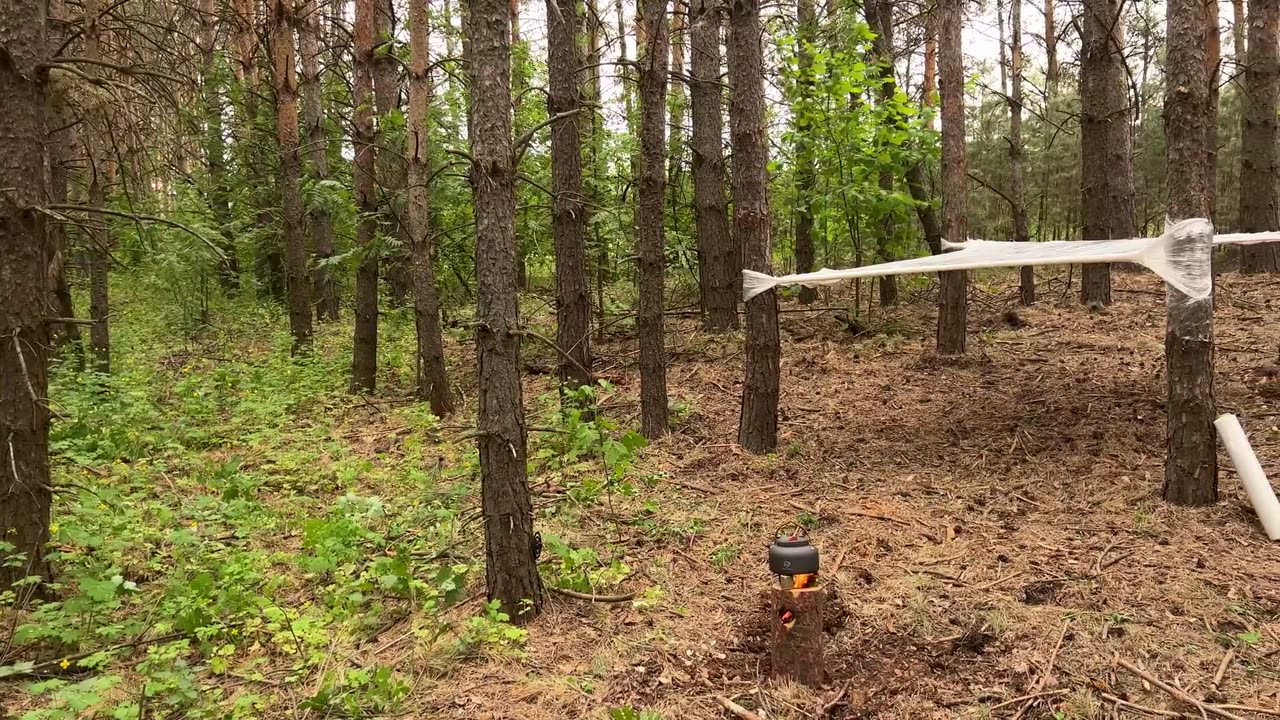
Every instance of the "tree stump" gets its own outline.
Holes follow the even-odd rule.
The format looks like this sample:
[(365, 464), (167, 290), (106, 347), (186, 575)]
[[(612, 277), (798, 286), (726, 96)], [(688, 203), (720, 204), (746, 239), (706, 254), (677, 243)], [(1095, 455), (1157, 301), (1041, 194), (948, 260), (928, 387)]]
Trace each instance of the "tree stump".
[(771, 646), (771, 665), (773, 677), (793, 680), (814, 688), (820, 687), (824, 678), (823, 641), (823, 616), (825, 589), (819, 586), (794, 590), (774, 589), (772, 593)]

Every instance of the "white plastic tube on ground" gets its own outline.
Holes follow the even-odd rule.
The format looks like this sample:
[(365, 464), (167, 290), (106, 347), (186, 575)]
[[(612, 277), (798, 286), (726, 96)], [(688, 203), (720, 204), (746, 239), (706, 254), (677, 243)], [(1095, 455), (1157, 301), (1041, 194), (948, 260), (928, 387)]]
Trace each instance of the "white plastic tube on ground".
[(1273, 541), (1280, 540), (1280, 504), (1236, 416), (1232, 414), (1224, 414), (1216, 419), (1214, 424), (1244, 486), (1248, 497), (1255, 510), (1268, 537)]

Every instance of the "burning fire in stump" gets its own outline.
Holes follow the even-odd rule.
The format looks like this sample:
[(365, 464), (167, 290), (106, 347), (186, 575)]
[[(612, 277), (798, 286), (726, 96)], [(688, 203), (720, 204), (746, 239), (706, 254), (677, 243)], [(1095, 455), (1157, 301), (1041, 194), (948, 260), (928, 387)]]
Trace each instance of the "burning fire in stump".
[(774, 677), (792, 679), (815, 688), (820, 686), (824, 678), (823, 655), (823, 606), (825, 593), (818, 580), (819, 552), (802, 533), (796, 532), (786, 537), (776, 537), (769, 548), (769, 568), (779, 579), (772, 593), (773, 616), (771, 638), (772, 673)]

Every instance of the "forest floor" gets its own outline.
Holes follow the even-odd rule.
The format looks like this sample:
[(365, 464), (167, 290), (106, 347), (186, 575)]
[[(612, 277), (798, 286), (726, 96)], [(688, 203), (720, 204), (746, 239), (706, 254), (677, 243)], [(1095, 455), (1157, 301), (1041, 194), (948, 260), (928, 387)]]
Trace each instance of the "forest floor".
[[(932, 357), (933, 295), (925, 288), (891, 311), (874, 310), (857, 336), (832, 312), (783, 303), (781, 435), (777, 454), (755, 457), (735, 446), (742, 363), (741, 335), (707, 336), (688, 317), (668, 319), (673, 433), (634, 453), (558, 418), (550, 377), (530, 373), (525, 388), (531, 426), (531, 474), (547, 584), (612, 593), (635, 592), (635, 602), (601, 605), (549, 594), (544, 614), (521, 632), (485, 610), (474, 452), (464, 434), (475, 399), (473, 350), (463, 329), (451, 332), (448, 354), (468, 407), (442, 425), (402, 398), (411, 374), (411, 323), (391, 316), (383, 349), (384, 389), (377, 398), (344, 395), (345, 327), (321, 332), (314, 362), (299, 369), (281, 356), (285, 336), (243, 327), (148, 358), (156, 326), (122, 321), (122, 377), (107, 408), (78, 385), (58, 384), (72, 423), (55, 434), (61, 479), (79, 482), (55, 510), (69, 600), (18, 614), (0, 674), (14, 674), (0, 700), (14, 717), (154, 717), (727, 718), (718, 694), (767, 718), (1020, 718), (1203, 717), (1202, 710), (1160, 688), (1173, 685), (1220, 717), (1280, 716), (1280, 549), (1266, 541), (1225, 455), (1220, 455), (1220, 503), (1206, 509), (1175, 508), (1160, 501), (1164, 454), (1163, 289), (1150, 275), (1115, 274), (1115, 306), (1096, 312), (1079, 306), (1061, 278), (1043, 278), (1040, 304), (1009, 314), (1015, 293), (976, 288), (970, 308), (969, 356), (960, 363)], [(1221, 276), (1216, 309), (1218, 407), (1238, 414), (1266, 469), (1280, 475), (1280, 301), (1272, 278)], [(826, 631), (828, 688), (818, 691), (768, 681), (765, 548), (776, 528), (804, 524), (821, 549), (829, 606)], [(606, 388), (596, 393), (603, 421), (587, 426), (618, 438), (638, 415), (634, 336), (624, 321), (596, 349)], [(529, 345), (528, 365), (551, 364), (550, 351)], [(843, 288), (819, 306), (849, 304)]]

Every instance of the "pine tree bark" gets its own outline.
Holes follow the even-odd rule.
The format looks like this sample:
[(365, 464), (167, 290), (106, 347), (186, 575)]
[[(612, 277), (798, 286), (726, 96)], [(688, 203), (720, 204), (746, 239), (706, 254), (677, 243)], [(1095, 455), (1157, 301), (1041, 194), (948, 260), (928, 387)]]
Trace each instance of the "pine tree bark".
[[(733, 190), (734, 232), (744, 251), (745, 267), (758, 272), (772, 273), (768, 195), (768, 151), (765, 118), (764, 77), (759, 0), (730, 0), (729, 35), (727, 57), (731, 91), (730, 138), (733, 154)], [(780, 381), (780, 345), (777, 318), (777, 291), (769, 290), (746, 302), (745, 375), (739, 426), (739, 445), (756, 454), (772, 453), (777, 446)]]
[[(307, 140), (304, 155), (312, 178), (317, 184), (329, 181), (328, 154), (328, 136), (325, 126), (320, 39), (322, 35), (318, 0), (304, 0), (304, 18), (298, 29), (302, 68), (300, 91), (302, 98), (302, 122)], [(330, 268), (324, 264), (335, 255), (335, 239), (330, 213), (322, 202), (307, 208), (307, 220), (317, 265), (311, 276), (312, 289), (317, 319), (335, 321), (339, 318), (339, 300), (337, 287)]]
[(1044, 38), (1046, 57), (1046, 96), (1052, 96), (1059, 80), (1060, 74), (1057, 50), (1057, 35), (1054, 0), (1044, 0)]
[(664, 199), (666, 144), (666, 100), (668, 77), (669, 38), (666, 0), (641, 0), (637, 22), (641, 122), (640, 127), (640, 170), (637, 192), (637, 250), (639, 273), (637, 326), (640, 348), (641, 407), (641, 431), (649, 438), (660, 437), (668, 432), (668, 408), (664, 327), (664, 283), (665, 259)]
[[(606, 132), (601, 112), (590, 112), (590, 125), (586, 129), (589, 154), (590, 180), (588, 184), (588, 203), (585, 209), (587, 216), (586, 225), (591, 235), (596, 298), (595, 308), (597, 321), (596, 328), (597, 338), (603, 342), (605, 326), (605, 290), (610, 280), (609, 253), (608, 242), (601, 231), (599, 222), (592, 222), (595, 208), (603, 207), (603, 193), (602, 188), (609, 173), (608, 162), (604, 146)], [(586, 20), (589, 30), (587, 65), (590, 75), (590, 92), (589, 103), (602, 107), (603, 99), (602, 69), (604, 46), (604, 23), (600, 5), (596, 0), (588, 0)]]
[(216, 62), (217, 36), (217, 8), (215, 0), (201, 0), (201, 32), (200, 43), (202, 76), (200, 82), (204, 120), (204, 150), (208, 187), (208, 201), (214, 217), (219, 226), (219, 247), (223, 254), (219, 267), (218, 280), (224, 292), (235, 293), (240, 287), (239, 267), (235, 244), (227, 233), (231, 221), (230, 192), (227, 177), (223, 123), (222, 85)]
[[(1277, 116), (1280, 111), (1280, 55), (1277, 51), (1277, 44), (1280, 40), (1280, 3), (1275, 0), (1249, 0), (1248, 28), (1250, 53), (1245, 71), (1242, 122), (1239, 228), (1243, 233), (1273, 230), (1280, 226), (1277, 208), (1276, 182), (1280, 160), (1277, 156)], [(1280, 272), (1280, 242), (1241, 246), (1241, 270), (1245, 273)]]
[(923, 163), (918, 163), (909, 168), (906, 174), (906, 180), (909, 192), (916, 204), (916, 213), (922, 228), (925, 240), (931, 254), (936, 255), (941, 253), (942, 229), (934, 204), (934, 200), (927, 189), (927, 183)]
[(46, 74), (36, 67), (48, 58), (47, 20), (44, 0), (12, 0), (6, 5), (4, 21), (0, 22), (0, 99), (0, 186), (6, 189), (0, 207), (0, 440), (0, 466), (6, 469), (0, 476), (0, 537), (8, 544), (0, 552), (0, 589), (7, 590), (17, 581), (29, 576), (50, 576), (44, 552), (49, 539), (51, 484), (48, 450), (49, 409), (46, 404), (48, 349), (46, 269), (50, 260), (45, 217), (37, 208), (47, 203), (43, 185), (44, 144), (46, 139)]
[(730, 234), (727, 210), (725, 163), (723, 153), (722, 87), (720, 82), (721, 60), (721, 21), (719, 0), (691, 0), (691, 73), (692, 169), (703, 327), (710, 332), (722, 332), (738, 327), (736, 287), (739, 269), (737, 252)]
[[(1080, 64), (1082, 219), (1084, 241), (1136, 237), (1136, 200), (1132, 164), (1131, 103), (1123, 54), (1124, 38), (1121, 0), (1085, 0), (1080, 20), (1082, 47)], [(1110, 266), (1105, 263), (1082, 266), (1080, 302), (1092, 306), (1105, 306), (1111, 304)]]
[(558, 373), (562, 383), (570, 386), (591, 385), (590, 321), (591, 305), (586, 276), (586, 214), (583, 191), (581, 145), (584, 125), (589, 121), (582, 113), (582, 91), (577, 72), (583, 61), (579, 47), (579, 39), (582, 34), (577, 0), (547, 0), (549, 93), (548, 98), (548, 116), (554, 117), (562, 113), (578, 113), (553, 124), (551, 128), (552, 234), (554, 243), (557, 299), (557, 344), (569, 357), (560, 359)]
[[(1212, 423), (1215, 414), (1213, 379), (1213, 298), (1195, 301), (1168, 286), (1165, 352), (1168, 395), (1164, 500), (1183, 505), (1207, 505), (1217, 501), (1217, 469), (1216, 440)], [(1204, 0), (1171, 0), (1167, 7), (1166, 22), (1168, 46), (1165, 109), (1168, 214), (1171, 220), (1210, 216), (1208, 136), (1209, 74), (1205, 72), (1208, 47), (1209, 15)], [(1212, 253), (1207, 244), (1199, 251)]]
[(1220, 101), (1219, 84), (1219, 68), (1221, 60), (1221, 42), (1219, 8), (1218, 3), (1206, 0), (1205, 7), (1207, 17), (1205, 30), (1206, 36), (1206, 47), (1205, 70), (1207, 74), (1208, 93), (1206, 101), (1206, 112), (1209, 122), (1206, 128), (1206, 152), (1205, 161), (1207, 165), (1206, 177), (1208, 186), (1209, 215), (1204, 216), (1212, 220), (1217, 217), (1217, 195), (1218, 117)]
[(487, 593), (515, 623), (522, 624), (536, 617), (542, 609), (542, 588), (534, 554), (535, 540), (526, 464), (526, 438), (520, 379), (520, 334), (516, 286), (515, 205), (515, 173), (512, 143), (510, 20), (506, 0), (467, 0), (470, 13), (471, 138), (472, 180), (475, 213), (478, 295), (476, 334), (479, 366), (478, 437), (482, 482), (482, 506), (485, 524)]
[(688, 0), (673, 0), (671, 20), (670, 73), (674, 81), (671, 85), (668, 101), (669, 111), (668, 161), (666, 186), (669, 198), (669, 222), (673, 231), (679, 233), (681, 198), (683, 187), (684, 154), (686, 145), (684, 117), (686, 109), (685, 82), (688, 76), (686, 70), (686, 56), (689, 16)]
[[(67, 167), (78, 153), (75, 149), (77, 145), (74, 115), (63, 92), (52, 88), (48, 93), (47, 122), (51, 133), (47, 144), (48, 156), (49, 199), (54, 204), (66, 204), (71, 173)], [(73, 298), (67, 275), (66, 268), (70, 254), (67, 243), (66, 225), (59, 223), (46, 224), (49, 258), (47, 274), (52, 315), (64, 318), (75, 318)], [(67, 323), (50, 326), (50, 331), (54, 349), (60, 349), (65, 345), (70, 347), (76, 367), (83, 369), (83, 350), (79, 323)], [(60, 19), (51, 6), (50, 18)]]
[(304, 234), (304, 215), (301, 197), (301, 160), (299, 149), (297, 78), (293, 32), (295, 23), (293, 0), (271, 0), (271, 48), (273, 61), (277, 140), (279, 156), (285, 255), (286, 291), (294, 354), (303, 351), (310, 343), (312, 334), (311, 285)]
[[(111, 237), (108, 225), (95, 222), (89, 233), (90, 295), (90, 345), (94, 371), (105, 374), (110, 373), (109, 284), (109, 272), (111, 256)], [(109, 131), (104, 109), (98, 108), (89, 112), (82, 135), (86, 148), (88, 180), (88, 205), (91, 210), (103, 210), (106, 206), (107, 188), (112, 184), (109, 177), (111, 161), (105, 148), (104, 137)], [(85, 59), (101, 61), (100, 34), (101, 0), (86, 0), (84, 7), (85, 23), (83, 37)], [(84, 71), (91, 76), (97, 76), (97, 69), (91, 65)]]
[[(814, 130), (808, 124), (816, 113), (813, 98), (813, 55), (817, 33), (817, 23), (814, 0), (797, 0), (797, 70), (799, 77), (797, 85), (798, 98), (793, 115), (793, 131), (795, 135), (795, 190), (794, 249), (797, 273), (813, 272), (815, 260), (813, 203), (816, 195), (816, 159), (811, 135)], [(801, 304), (811, 304), (817, 297), (816, 289), (801, 285), (798, 298)]]
[[(964, 103), (964, 74), (962, 48), (963, 0), (939, 0), (939, 20), (940, 90), (942, 109), (943, 236), (951, 242), (963, 242), (967, 237), (967, 184)], [(940, 355), (960, 355), (966, 351), (967, 275), (964, 271), (940, 273), (940, 286), (937, 350)]]
[(378, 297), (379, 259), (375, 245), (377, 226), (376, 166), (377, 154), (373, 115), (375, 100), (373, 82), (375, 42), (375, 16), (378, 12), (374, 0), (356, 0), (353, 34), (353, 104), (354, 188), (358, 213), (356, 238), (360, 259), (356, 273), (354, 341), (351, 388), (353, 392), (372, 392), (376, 386), (378, 323)]
[(417, 342), (417, 393), (419, 398), (429, 402), (432, 412), (440, 418), (453, 412), (453, 403), (446, 370), (441, 327), (438, 295), (434, 273), (431, 214), (429, 109), (431, 94), (431, 80), (429, 68), (429, 27), (428, 0), (410, 0), (408, 8), (410, 40), (409, 93), (409, 111), (407, 120), (408, 200), (407, 214), (415, 304), (415, 322)]
[[(1011, 6), (1010, 63), (1011, 84), (1009, 150), (1011, 169), (1010, 193), (1015, 242), (1030, 242), (1028, 215), (1026, 200), (1026, 156), (1022, 136), (1023, 86), (1022, 0), (1012, 0)], [(1025, 307), (1034, 304), (1036, 298), (1034, 268), (1030, 266), (1020, 267), (1020, 301)]]
[(936, 4), (925, 17), (924, 40), (923, 74), (922, 83), (922, 103), (929, 107), (937, 107), (937, 17), (939, 13)]

